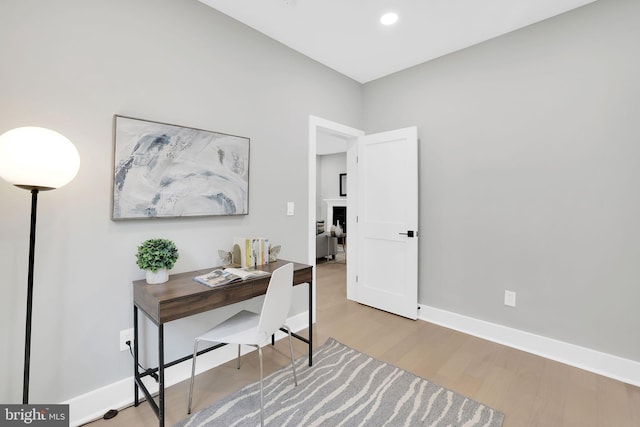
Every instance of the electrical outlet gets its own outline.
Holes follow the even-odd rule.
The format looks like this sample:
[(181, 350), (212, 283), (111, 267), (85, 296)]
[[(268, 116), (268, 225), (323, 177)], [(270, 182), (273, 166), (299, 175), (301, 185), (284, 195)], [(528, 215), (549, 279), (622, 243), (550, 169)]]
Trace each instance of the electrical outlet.
[(120, 331), (120, 351), (126, 351), (130, 348), (129, 347), (126, 343), (127, 341), (131, 341), (130, 342), (133, 347), (134, 339), (134, 328), (124, 330)]
[(294, 202), (287, 202), (287, 215), (289, 216), (293, 216), (294, 214)]
[(507, 290), (505, 290), (504, 299), (504, 305), (512, 307), (516, 307), (516, 292)]

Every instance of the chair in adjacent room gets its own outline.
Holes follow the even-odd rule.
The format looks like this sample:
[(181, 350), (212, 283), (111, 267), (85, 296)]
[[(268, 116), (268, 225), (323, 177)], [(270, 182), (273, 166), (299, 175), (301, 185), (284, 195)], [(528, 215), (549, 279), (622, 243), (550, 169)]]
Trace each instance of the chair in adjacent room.
[(191, 413), (197, 348), (201, 341), (213, 343), (238, 344), (238, 361), (237, 368), (240, 369), (240, 348), (242, 344), (252, 346), (258, 349), (260, 369), (260, 408), (261, 424), (264, 426), (263, 375), (262, 346), (268, 344), (272, 335), (281, 328), (286, 329), (288, 333), (294, 384), (297, 385), (291, 330), (285, 323), (292, 299), (293, 277), (293, 264), (289, 263), (273, 271), (267, 290), (260, 315), (259, 314), (244, 310), (238, 313), (195, 339), (188, 407), (188, 413)]

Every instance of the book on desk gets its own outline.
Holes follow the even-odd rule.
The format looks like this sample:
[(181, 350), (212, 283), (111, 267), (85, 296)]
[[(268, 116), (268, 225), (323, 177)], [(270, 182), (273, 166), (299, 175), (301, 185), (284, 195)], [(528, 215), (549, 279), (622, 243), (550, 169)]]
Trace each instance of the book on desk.
[(254, 269), (226, 268), (224, 269), (216, 269), (208, 273), (194, 277), (193, 280), (204, 285), (211, 287), (219, 286), (241, 281), (256, 277), (267, 276), (271, 274), (265, 271)]

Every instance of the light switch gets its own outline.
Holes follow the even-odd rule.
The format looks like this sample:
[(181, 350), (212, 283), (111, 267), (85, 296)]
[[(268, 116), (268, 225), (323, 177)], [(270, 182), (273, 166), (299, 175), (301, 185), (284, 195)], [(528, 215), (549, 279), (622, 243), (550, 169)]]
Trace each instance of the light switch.
[(287, 202), (287, 216), (293, 216), (294, 214), (294, 202)]

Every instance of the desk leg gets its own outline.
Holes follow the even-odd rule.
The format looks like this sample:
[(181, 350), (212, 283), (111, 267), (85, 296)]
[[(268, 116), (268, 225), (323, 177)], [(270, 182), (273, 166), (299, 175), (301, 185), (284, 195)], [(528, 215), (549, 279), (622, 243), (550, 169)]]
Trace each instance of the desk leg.
[(164, 372), (165, 368), (164, 363), (164, 337), (163, 324), (158, 325), (158, 343), (159, 347), (158, 352), (158, 359), (159, 367), (158, 371), (159, 375), (159, 398), (158, 407), (159, 411), (158, 415), (159, 419), (159, 427), (164, 427), (165, 417), (165, 391)]
[(309, 361), (309, 366), (312, 366), (312, 356), (313, 348), (312, 344), (313, 340), (313, 310), (312, 312), (313, 306), (313, 282), (309, 281), (308, 289), (309, 303), (309, 309), (308, 313), (309, 317), (308, 336)]
[(139, 404), (139, 388), (137, 380), (139, 379), (138, 363), (139, 359), (138, 344), (138, 307), (134, 304), (133, 316), (134, 330), (134, 386), (134, 405), (136, 408)]

